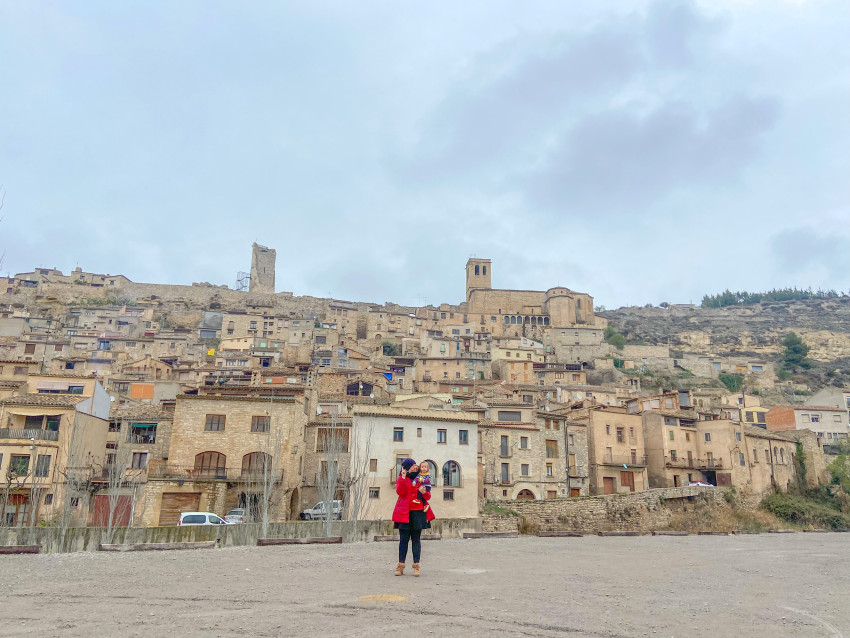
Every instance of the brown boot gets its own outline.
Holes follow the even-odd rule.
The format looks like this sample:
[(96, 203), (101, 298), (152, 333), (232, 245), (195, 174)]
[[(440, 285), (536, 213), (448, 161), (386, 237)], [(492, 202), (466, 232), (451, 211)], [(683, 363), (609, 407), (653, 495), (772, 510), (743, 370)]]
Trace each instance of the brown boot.
[(417, 578), (420, 574), (420, 563), (413, 563), (412, 568), (413, 566), (413, 575)]
[(402, 576), (404, 572), (405, 567), (405, 563), (399, 562), (396, 567), (395, 574), (397, 576)]

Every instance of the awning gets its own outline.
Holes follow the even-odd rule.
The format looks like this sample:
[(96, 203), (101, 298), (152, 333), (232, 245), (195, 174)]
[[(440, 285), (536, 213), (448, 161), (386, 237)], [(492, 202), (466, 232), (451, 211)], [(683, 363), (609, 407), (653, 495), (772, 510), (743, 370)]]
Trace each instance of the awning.
[(130, 424), (132, 428), (156, 428), (158, 424), (154, 423), (132, 423)]
[(61, 382), (39, 381), (37, 384), (37, 390), (54, 390), (67, 391), (69, 387), (69, 382)]
[(5, 414), (24, 416), (46, 416), (65, 415), (74, 410), (73, 406), (62, 408), (33, 405), (27, 406), (6, 406), (4, 410)]

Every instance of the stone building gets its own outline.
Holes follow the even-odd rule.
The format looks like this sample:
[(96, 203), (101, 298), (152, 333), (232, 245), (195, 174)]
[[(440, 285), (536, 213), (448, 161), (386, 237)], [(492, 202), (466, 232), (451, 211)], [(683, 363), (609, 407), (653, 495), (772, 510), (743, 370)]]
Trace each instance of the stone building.
[(252, 246), (252, 255), (250, 273), (249, 292), (256, 293), (274, 294), (275, 290), (275, 281), (276, 251), (272, 249), (254, 243)]
[(480, 449), (479, 457), (482, 469), (483, 497), (490, 500), (506, 500), (519, 498), (538, 499), (576, 496), (587, 494), (586, 475), (587, 444), (585, 428), (579, 425), (568, 432), (565, 414), (538, 411), (536, 402), (489, 401), (479, 423)]
[(570, 421), (586, 423), (588, 436), (588, 453), (590, 461), (590, 493), (594, 495), (641, 491), (648, 489), (647, 462), (642, 420), (640, 415), (628, 414), (625, 408), (591, 403), (585, 403), (585, 407), (571, 411)]
[(254, 507), (265, 487), (257, 482), (269, 472), (274, 478), (272, 500), (273, 520), (286, 520), (299, 502), (302, 466), (304, 433), (306, 421), (304, 397), (296, 395), (260, 395), (254, 396), (180, 395), (176, 401), (168, 461), (150, 465), (143, 503), (138, 507), (143, 513), (143, 525), (174, 525), (181, 511), (202, 510), (224, 515), (231, 507)]

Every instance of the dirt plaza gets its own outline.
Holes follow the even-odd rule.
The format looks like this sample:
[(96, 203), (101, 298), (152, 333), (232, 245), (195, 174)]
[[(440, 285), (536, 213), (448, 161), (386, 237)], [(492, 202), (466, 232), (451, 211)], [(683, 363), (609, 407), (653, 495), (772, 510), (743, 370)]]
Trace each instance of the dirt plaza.
[(396, 545), (390, 542), (129, 553), (83, 553), (0, 557), (0, 570), (7, 585), (0, 594), (0, 635), (11, 637), (38, 636), (379, 636), (414, 631), (419, 635), (498, 636), (729, 636), (814, 637), (850, 636), (850, 558), (850, 534), (795, 534), (775, 535), (660, 537), (520, 538), (428, 541), (423, 544), (422, 577), (393, 577)]

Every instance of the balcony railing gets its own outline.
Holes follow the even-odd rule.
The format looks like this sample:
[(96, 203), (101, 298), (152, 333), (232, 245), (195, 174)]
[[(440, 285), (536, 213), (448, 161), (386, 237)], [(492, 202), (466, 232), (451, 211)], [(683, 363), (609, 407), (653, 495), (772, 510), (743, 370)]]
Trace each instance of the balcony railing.
[(32, 439), (44, 441), (58, 441), (59, 437), (59, 432), (50, 430), (38, 429), (22, 429), (2, 428), (0, 431), (0, 439), (15, 439), (28, 440)]
[(148, 478), (161, 479), (170, 479), (198, 481), (209, 481), (224, 480), (237, 482), (242, 481), (258, 482), (265, 480), (282, 480), (284, 471), (280, 470), (269, 474), (267, 479), (262, 469), (253, 469), (247, 470), (240, 467), (234, 468), (223, 467), (207, 468), (197, 468), (190, 466), (162, 465), (151, 465), (148, 469)]
[(600, 464), (611, 465), (621, 465), (644, 466), (647, 464), (647, 456), (643, 455), (617, 455), (613, 454), (604, 454), (600, 463)]
[(678, 468), (705, 469), (723, 469), (723, 461), (719, 458), (706, 459), (674, 457), (665, 456), (665, 464), (667, 467)]
[(156, 434), (135, 434), (131, 432), (128, 435), (127, 442), (134, 444), (154, 444), (156, 441)]

